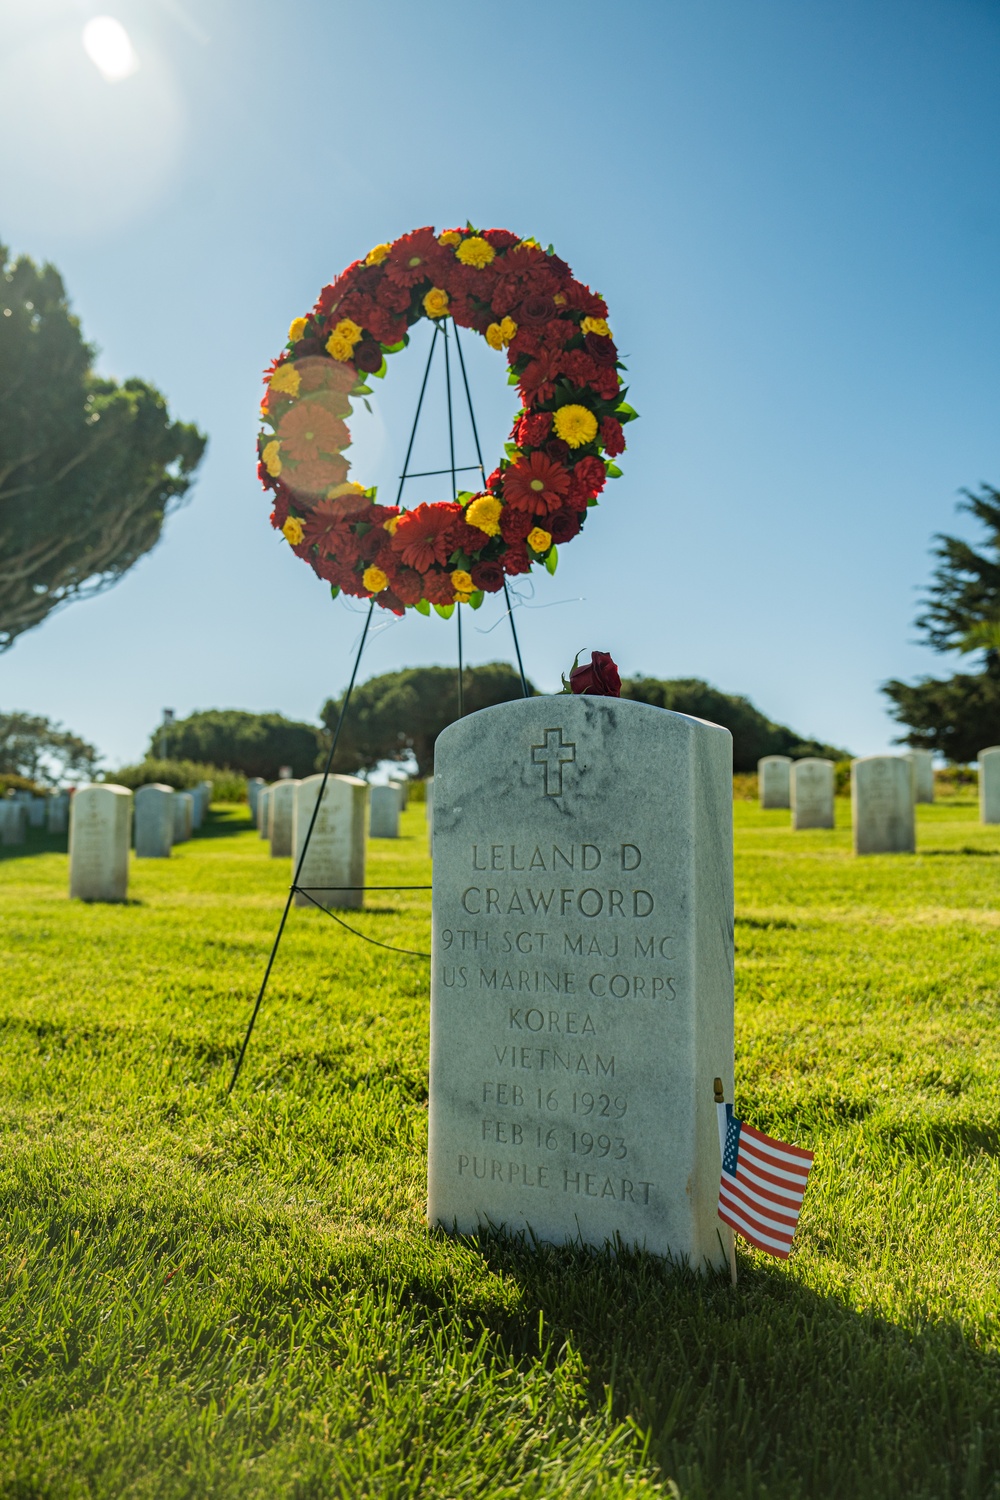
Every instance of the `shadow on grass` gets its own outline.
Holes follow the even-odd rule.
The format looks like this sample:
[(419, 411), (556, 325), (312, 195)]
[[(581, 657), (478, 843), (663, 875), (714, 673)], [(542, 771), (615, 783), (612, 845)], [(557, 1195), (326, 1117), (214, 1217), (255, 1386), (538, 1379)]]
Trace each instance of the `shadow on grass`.
[(68, 837), (67, 833), (55, 834), (39, 829), (28, 829), (24, 844), (0, 845), (0, 863), (21, 858), (28, 858), (48, 854), (59, 854), (66, 855), (68, 851)]
[(487, 1268), (519, 1288), (517, 1311), (474, 1312), (515, 1362), (538, 1356), (540, 1317), (554, 1353), (568, 1341), (584, 1360), (593, 1413), (607, 1412), (649, 1435), (649, 1458), (678, 1485), (685, 1500), (815, 1500), (819, 1498), (996, 1500), (1000, 1486), (1000, 1359), (978, 1347), (957, 1323), (894, 1323), (802, 1286), (788, 1269), (741, 1261), (739, 1285), (733, 1290), (726, 1275), (701, 1276), (639, 1252), (595, 1253), (577, 1247), (559, 1248), (483, 1236), (475, 1243)]
[(924, 857), (954, 857), (959, 856), (988, 857), (992, 858), (1000, 857), (1000, 849), (990, 849), (967, 846), (953, 849), (922, 849), (917, 852)]

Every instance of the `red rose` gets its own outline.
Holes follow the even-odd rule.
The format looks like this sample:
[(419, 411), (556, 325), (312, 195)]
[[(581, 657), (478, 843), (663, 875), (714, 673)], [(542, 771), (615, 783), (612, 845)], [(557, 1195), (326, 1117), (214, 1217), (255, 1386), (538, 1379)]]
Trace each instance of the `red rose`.
[(352, 357), (357, 369), (373, 374), (381, 368), (383, 356), (380, 344), (371, 339), (365, 339), (355, 346)]
[(563, 439), (551, 437), (543, 445), (545, 454), (557, 462), (564, 463), (571, 451), (568, 443)]
[(474, 564), (471, 569), (471, 574), (475, 588), (491, 593), (499, 591), (503, 586), (504, 571), (500, 562), (487, 560)]
[(583, 516), (578, 510), (564, 509), (547, 518), (546, 527), (549, 531), (555, 544), (560, 545), (570, 540), (579, 533), (582, 525)]
[(617, 350), (612, 338), (593, 333), (588, 333), (584, 340), (587, 351), (597, 364), (604, 366), (614, 366), (617, 361)]
[(552, 414), (547, 412), (541, 412), (527, 415), (519, 420), (514, 430), (515, 439), (519, 447), (527, 446), (532, 447), (541, 446), (547, 438), (551, 429)]
[(606, 417), (601, 421), (599, 438), (600, 444), (610, 458), (614, 458), (623, 452), (626, 446), (623, 434), (622, 424), (615, 417)]
[(621, 681), (618, 669), (609, 653), (594, 650), (590, 664), (577, 666), (570, 674), (570, 685), (573, 693), (615, 697), (620, 697), (621, 689)]
[(552, 318), (554, 311), (552, 297), (534, 294), (529, 296), (521, 303), (516, 316), (517, 323), (531, 326), (544, 325)]
[(370, 563), (376, 561), (380, 553), (391, 550), (391, 543), (389, 534), (380, 526), (375, 526), (359, 539), (359, 552), (362, 559)]

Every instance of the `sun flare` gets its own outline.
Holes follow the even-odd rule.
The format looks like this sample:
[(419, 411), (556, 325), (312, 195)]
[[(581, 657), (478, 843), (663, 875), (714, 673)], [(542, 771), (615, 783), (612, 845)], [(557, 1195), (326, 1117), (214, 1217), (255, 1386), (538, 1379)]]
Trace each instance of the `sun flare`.
[(139, 61), (128, 34), (123, 25), (112, 16), (99, 16), (88, 21), (83, 29), (82, 40), (85, 51), (106, 81), (115, 82), (125, 79), (138, 70)]

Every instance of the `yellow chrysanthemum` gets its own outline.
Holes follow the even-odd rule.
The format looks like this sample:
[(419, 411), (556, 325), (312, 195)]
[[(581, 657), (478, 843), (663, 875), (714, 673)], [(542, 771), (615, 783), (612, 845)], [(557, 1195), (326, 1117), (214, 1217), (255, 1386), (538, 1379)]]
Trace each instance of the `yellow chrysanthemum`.
[(400, 514), (389, 519), (383, 523), (383, 527), (390, 535), (394, 535), (397, 528), (403, 516)]
[(296, 517), (289, 517), (281, 528), (284, 536), (291, 546), (296, 546), (302, 542), (304, 534), (304, 527), (302, 521)]
[(370, 565), (364, 572), (362, 580), (365, 588), (372, 594), (380, 593), (387, 587), (388, 581), (387, 575), (381, 569), (374, 565)]
[(576, 448), (592, 442), (598, 432), (598, 422), (593, 413), (578, 403), (560, 407), (554, 414), (553, 426), (557, 437), (568, 443), (571, 448)]
[(366, 257), (365, 264), (371, 266), (380, 264), (389, 256), (392, 247), (390, 243), (386, 242), (377, 245), (370, 251)]
[(325, 348), (332, 358), (340, 362), (349, 361), (353, 353), (354, 344), (335, 331), (329, 337), (326, 342)]
[(479, 236), (473, 236), (462, 241), (456, 250), (456, 257), (461, 263), (478, 268), (483, 268), (491, 263), (495, 258), (495, 250), (486, 240)]
[(273, 373), (269, 381), (269, 389), (276, 393), (285, 393), (293, 397), (298, 397), (301, 381), (300, 374), (293, 364), (286, 363), (279, 366)]
[(280, 444), (277, 439), (273, 439), (263, 448), (262, 459), (269, 474), (273, 477), (277, 477), (282, 472), (282, 464), (280, 456)]
[(460, 245), (462, 237), (459, 231), (455, 230), (449, 230), (442, 233), (438, 238), (438, 243), (443, 246), (450, 247)]
[(545, 553), (552, 544), (552, 535), (536, 525), (529, 533), (526, 539), (529, 547), (539, 554)]
[(424, 296), (423, 301), (424, 310), (429, 317), (436, 318), (446, 316), (449, 310), (449, 300), (448, 293), (443, 289), (434, 287)]
[(488, 495), (483, 495), (472, 501), (466, 512), (465, 519), (468, 524), (481, 530), (491, 537), (500, 534), (500, 518), (502, 507), (500, 500)]
[(596, 318), (588, 316), (583, 319), (581, 326), (581, 330), (584, 334), (593, 333), (603, 337), (611, 337), (611, 330), (606, 320), (602, 318)]
[(290, 323), (288, 338), (290, 342), (297, 342), (303, 338), (308, 323), (308, 319), (304, 317), (297, 317)]

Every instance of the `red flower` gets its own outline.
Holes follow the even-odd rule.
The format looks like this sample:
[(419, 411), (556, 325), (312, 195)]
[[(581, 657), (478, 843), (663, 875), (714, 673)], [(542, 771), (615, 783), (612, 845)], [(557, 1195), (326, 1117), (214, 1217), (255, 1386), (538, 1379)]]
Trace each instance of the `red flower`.
[(544, 451), (549, 458), (558, 463), (564, 463), (571, 451), (569, 445), (565, 440), (555, 437), (550, 437), (543, 445)]
[(626, 446), (623, 434), (622, 424), (615, 417), (606, 417), (601, 421), (599, 437), (600, 444), (610, 458), (614, 458), (623, 452)]
[(524, 541), (534, 525), (534, 520), (531, 512), (518, 510), (506, 505), (501, 512), (500, 524), (502, 537), (509, 544), (516, 544)]
[(584, 340), (587, 351), (598, 365), (607, 366), (615, 366), (618, 357), (616, 347), (612, 338), (593, 333), (588, 333)]
[(433, 568), (424, 574), (423, 587), (424, 596), (431, 604), (447, 605), (454, 602), (454, 588), (448, 573)]
[(350, 467), (348, 461), (340, 455), (318, 457), (315, 461), (297, 463), (294, 467), (286, 467), (284, 473), (290, 490), (297, 495), (320, 496), (333, 486), (345, 482)]
[(518, 243), (518, 236), (509, 231), (497, 228), (481, 231), (482, 236), (497, 252), (506, 250)]
[(587, 487), (589, 493), (598, 493), (605, 487), (607, 476), (605, 465), (601, 459), (591, 454), (578, 461), (573, 470), (573, 479)]
[(610, 654), (594, 650), (590, 664), (577, 666), (570, 673), (570, 685), (573, 693), (616, 697), (620, 697), (621, 689), (621, 681), (619, 671)]
[(448, 536), (448, 543), (451, 551), (460, 550), (470, 556), (476, 554), (488, 545), (489, 535), (478, 528), (469, 524), (463, 519), (456, 523), (451, 529)]
[(375, 601), (380, 607), (390, 611), (401, 618), (405, 613), (405, 605), (394, 593), (389, 587), (374, 597)]
[(519, 446), (537, 447), (542, 445), (548, 438), (552, 422), (552, 414), (547, 412), (540, 412), (527, 415), (520, 419), (516, 425), (514, 431), (515, 440)]
[(350, 434), (344, 422), (325, 406), (321, 396), (308, 400), (300, 400), (285, 413), (278, 426), (278, 434), (284, 452), (296, 462), (307, 462), (317, 459), (321, 453), (331, 454), (338, 453), (350, 444)]
[(500, 562), (486, 560), (474, 564), (470, 570), (473, 582), (476, 588), (491, 593), (499, 591), (503, 586), (504, 570)]
[(547, 324), (554, 314), (554, 305), (551, 296), (537, 295), (533, 294), (524, 299), (520, 305), (516, 317), (519, 325), (535, 326)]
[(353, 353), (353, 360), (357, 368), (368, 373), (374, 373), (380, 369), (383, 361), (382, 349), (379, 343), (372, 339), (365, 339), (355, 346)]
[(559, 351), (544, 350), (539, 356), (531, 361), (524, 372), (519, 378), (519, 387), (525, 404), (538, 403), (550, 399), (554, 392), (554, 382), (562, 371), (563, 363), (569, 356)]
[(601, 369), (585, 350), (567, 350), (561, 357), (560, 370), (578, 387), (592, 384), (600, 378)]
[(607, 305), (603, 298), (594, 293), (584, 284), (572, 278), (562, 283), (561, 289), (567, 300), (567, 305), (572, 309), (593, 317), (607, 319), (608, 313)]
[(425, 573), (435, 562), (443, 566), (449, 557), (448, 534), (455, 521), (461, 514), (461, 506), (456, 503), (440, 503), (436, 505), (422, 504), (402, 517), (392, 538), (392, 547), (407, 565)]
[(393, 593), (406, 605), (411, 606), (417, 603), (423, 596), (423, 579), (420, 573), (410, 568), (403, 566), (396, 567), (386, 566), (386, 570)]
[(274, 508), (271, 513), (270, 520), (273, 527), (278, 530), (282, 528), (288, 517), (290, 505), (290, 497), (283, 489), (279, 489), (275, 499)]
[(571, 540), (581, 529), (583, 517), (580, 511), (570, 509), (562, 509), (547, 518), (546, 527), (549, 531), (555, 544), (560, 545)]
[(509, 575), (517, 575), (526, 573), (530, 571), (531, 565), (526, 546), (522, 543), (514, 546), (509, 546), (502, 559), (503, 569)]
[(570, 480), (565, 470), (543, 454), (535, 452), (522, 458), (513, 466), (505, 471), (503, 477), (504, 497), (507, 505), (543, 516), (560, 508), (570, 488)]
[(502, 470), (498, 467), (491, 472), (486, 482), (486, 490), (495, 495), (500, 495), (502, 488)]
[(403, 236), (394, 243), (385, 264), (385, 274), (387, 279), (399, 286), (411, 288), (419, 282), (433, 277), (436, 269), (443, 266), (444, 258), (432, 228), (424, 227)]

